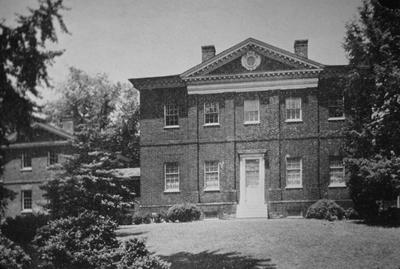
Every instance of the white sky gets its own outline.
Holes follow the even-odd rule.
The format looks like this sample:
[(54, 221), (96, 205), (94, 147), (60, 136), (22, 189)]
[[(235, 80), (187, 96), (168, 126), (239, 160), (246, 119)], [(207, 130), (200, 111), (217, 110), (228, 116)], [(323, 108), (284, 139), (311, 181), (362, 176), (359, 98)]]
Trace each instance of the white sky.
[[(218, 53), (248, 38), (252, 37), (292, 52), (294, 39), (309, 39), (309, 58), (324, 64), (346, 64), (347, 62), (342, 45), (345, 33), (345, 23), (354, 18), (357, 13), (357, 6), (361, 5), (361, 0), (214, 0), (210, 1), (172, 0), (65, 0), (65, 5), (72, 9), (65, 12), (64, 19), (72, 35), (60, 35), (56, 48), (67, 50), (56, 62), (49, 72), (55, 86), (67, 76), (69, 66), (75, 66), (93, 75), (100, 72), (107, 73), (113, 81), (127, 82), (127, 78), (179, 74), (201, 62), (201, 45), (215, 45)], [(25, 14), (28, 6), (35, 7), (38, 2), (34, 0), (0, 0), (0, 18), (4, 18), (11, 25), (14, 21), (14, 12)], [(57, 93), (56, 89), (43, 91), (43, 99), (50, 99)]]

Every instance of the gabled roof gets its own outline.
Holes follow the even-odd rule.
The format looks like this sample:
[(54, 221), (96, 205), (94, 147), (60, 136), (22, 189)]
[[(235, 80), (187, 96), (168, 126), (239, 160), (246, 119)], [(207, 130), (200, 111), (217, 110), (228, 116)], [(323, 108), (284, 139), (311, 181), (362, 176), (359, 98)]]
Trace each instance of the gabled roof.
[(242, 54), (246, 50), (250, 48), (255, 48), (261, 51), (263, 51), (276, 56), (288, 62), (295, 63), (302, 66), (301, 70), (308, 69), (315, 70), (319, 70), (325, 66), (322, 64), (303, 57), (291, 52), (279, 48), (253, 38), (249, 38), (218, 54), (211, 58), (193, 67), (181, 74), (181, 78), (185, 80), (191, 77), (194, 77), (202, 74), (206, 74), (213, 70), (237, 57)]
[[(45, 123), (35, 122), (31, 124), (31, 128), (34, 129), (41, 129), (58, 136), (66, 140), (71, 140), (74, 138), (73, 134), (71, 134), (67, 132), (62, 129)], [(7, 140), (11, 143), (12, 143), (16, 142), (17, 138), (17, 133), (15, 132), (13, 133), (7, 137)]]

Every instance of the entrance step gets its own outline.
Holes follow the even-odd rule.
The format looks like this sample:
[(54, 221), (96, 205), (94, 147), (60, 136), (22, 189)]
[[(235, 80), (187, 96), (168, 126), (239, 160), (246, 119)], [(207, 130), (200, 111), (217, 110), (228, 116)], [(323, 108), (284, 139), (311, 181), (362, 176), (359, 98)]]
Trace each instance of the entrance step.
[(240, 203), (237, 207), (236, 217), (239, 218), (268, 218), (268, 213), (267, 206), (265, 205), (240, 205)]

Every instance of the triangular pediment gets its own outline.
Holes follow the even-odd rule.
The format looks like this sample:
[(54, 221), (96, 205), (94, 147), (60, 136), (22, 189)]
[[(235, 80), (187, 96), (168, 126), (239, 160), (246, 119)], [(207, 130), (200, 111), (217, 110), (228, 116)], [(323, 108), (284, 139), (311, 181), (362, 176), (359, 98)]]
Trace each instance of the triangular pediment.
[(255, 39), (250, 38), (220, 53), (183, 73), (180, 77), (184, 80), (190, 80), (191, 78), (202, 77), (230, 75), (241, 74), (241, 75), (252, 74), (263, 74), (284, 72), (300, 70), (307, 71), (320, 70), (324, 65), (285, 50), (281, 49)]

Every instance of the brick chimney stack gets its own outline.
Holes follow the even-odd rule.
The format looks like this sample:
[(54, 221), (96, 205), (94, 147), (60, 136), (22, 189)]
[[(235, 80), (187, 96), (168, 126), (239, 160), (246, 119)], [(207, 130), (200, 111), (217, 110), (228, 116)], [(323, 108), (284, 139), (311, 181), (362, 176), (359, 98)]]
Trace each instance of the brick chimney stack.
[(308, 40), (306, 39), (302, 39), (304, 40), (295, 40), (294, 45), (294, 53), (302, 57), (307, 58), (308, 58)]
[(215, 56), (216, 52), (215, 47), (214, 45), (206, 45), (208, 46), (203, 46), (201, 47), (202, 51), (202, 62), (204, 62), (211, 58)]

